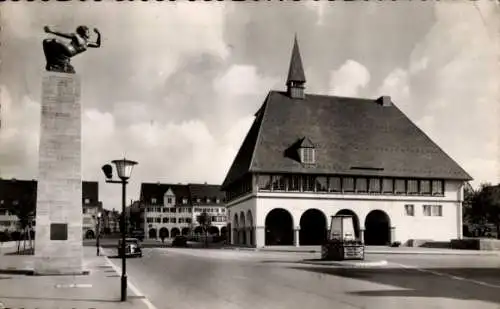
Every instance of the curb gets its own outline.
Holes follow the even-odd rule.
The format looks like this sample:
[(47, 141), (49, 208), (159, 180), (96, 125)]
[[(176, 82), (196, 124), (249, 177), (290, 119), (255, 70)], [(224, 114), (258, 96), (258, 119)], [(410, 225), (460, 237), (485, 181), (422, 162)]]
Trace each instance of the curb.
[[(406, 251), (408, 252), (400, 251), (366, 251), (365, 249), (365, 254), (370, 254), (407, 255), (444, 255), (467, 256), (500, 256), (500, 252), (489, 252), (485, 251), (471, 252), (433, 251)], [(227, 248), (221, 248), (225, 250), (244, 251), (265, 252), (276, 252), (299, 253), (322, 253), (318, 250), (286, 250), (288, 249), (281, 250), (261, 248), (237, 248), (239, 247), (231, 248)]]
[(338, 261), (320, 261), (316, 262), (312, 261), (308, 262), (302, 261), (301, 264), (313, 265), (328, 266), (345, 267), (354, 268), (375, 267), (387, 266), (388, 262), (385, 260), (380, 260), (382, 261), (362, 262), (352, 262), (344, 261), (346, 262)]

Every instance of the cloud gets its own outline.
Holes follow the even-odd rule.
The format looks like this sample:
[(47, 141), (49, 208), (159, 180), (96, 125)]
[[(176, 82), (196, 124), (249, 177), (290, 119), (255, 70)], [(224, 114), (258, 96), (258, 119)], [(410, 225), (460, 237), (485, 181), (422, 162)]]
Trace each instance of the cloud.
[(347, 60), (339, 69), (331, 73), (330, 84), (330, 90), (329, 94), (333, 95), (351, 97), (357, 96), (362, 88), (366, 87), (370, 80), (370, 74), (366, 67), (359, 63), (355, 61), (351, 60)]

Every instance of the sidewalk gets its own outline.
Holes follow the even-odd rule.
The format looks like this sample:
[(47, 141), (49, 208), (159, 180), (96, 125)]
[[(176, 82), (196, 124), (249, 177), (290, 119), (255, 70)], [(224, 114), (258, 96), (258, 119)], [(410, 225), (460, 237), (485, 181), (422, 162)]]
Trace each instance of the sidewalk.
[(33, 256), (0, 256), (0, 308), (47, 309), (88, 309), (92, 308), (99, 309), (125, 309), (130, 308), (147, 309), (147, 305), (141, 300), (145, 297), (134, 294), (129, 285), (127, 302), (120, 302), (120, 277), (104, 256), (97, 257), (95, 248), (84, 247), (84, 260), (85, 270), (89, 270), (89, 275), (75, 276), (33, 276), (19, 274), (23, 271), (33, 270)]
[[(491, 251), (469, 250), (447, 249), (426, 248), (418, 247), (397, 247), (375, 246), (365, 246), (365, 254), (399, 254), (416, 255), (414, 254), (423, 255), (455, 255), (478, 256), (500, 256), (500, 251)], [(272, 246), (260, 248), (254, 248), (234, 246), (226, 246), (222, 249), (235, 250), (260, 251), (267, 252), (286, 252), (309, 253), (321, 253), (321, 246), (302, 246), (298, 247), (292, 246)]]

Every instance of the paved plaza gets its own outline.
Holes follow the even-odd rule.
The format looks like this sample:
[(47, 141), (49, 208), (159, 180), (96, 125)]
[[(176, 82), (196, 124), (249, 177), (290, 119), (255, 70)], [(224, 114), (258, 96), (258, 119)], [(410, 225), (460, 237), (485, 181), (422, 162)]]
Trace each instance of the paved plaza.
[[(493, 255), (479, 256), (450, 255), (368, 254), (365, 261), (356, 265), (352, 263), (318, 263), (318, 254), (305, 252), (299, 253), (234, 250), (147, 248), (142, 259), (130, 259), (128, 266), (129, 277), (156, 308), (306, 308), (312, 306), (321, 308), (498, 308), (500, 301), (500, 263), (498, 257)], [(110, 259), (118, 268), (120, 260)], [(103, 250), (112, 255), (112, 248)]]

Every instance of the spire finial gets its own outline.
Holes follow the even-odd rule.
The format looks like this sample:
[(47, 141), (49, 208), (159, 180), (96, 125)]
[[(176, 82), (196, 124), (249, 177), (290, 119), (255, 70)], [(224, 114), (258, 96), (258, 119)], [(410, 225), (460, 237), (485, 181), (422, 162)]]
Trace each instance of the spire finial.
[(297, 33), (295, 33), (294, 42), (289, 69), (288, 76), (286, 84), (289, 95), (293, 98), (304, 98), (304, 84), (306, 81), (301, 58), (298, 42)]

